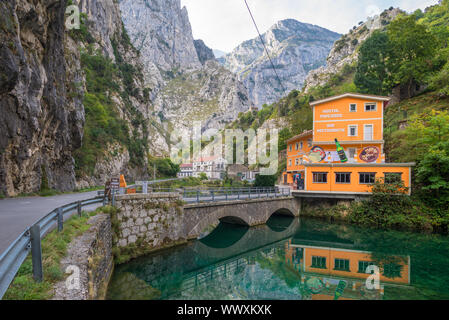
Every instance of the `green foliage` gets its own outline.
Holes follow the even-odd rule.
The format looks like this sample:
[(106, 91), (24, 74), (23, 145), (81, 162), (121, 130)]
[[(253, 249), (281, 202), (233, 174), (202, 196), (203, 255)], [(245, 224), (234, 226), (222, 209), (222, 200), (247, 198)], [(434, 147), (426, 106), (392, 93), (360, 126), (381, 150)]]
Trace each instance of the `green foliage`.
[(440, 5), (436, 5), (428, 8), (424, 14), (418, 14), (416, 18), (419, 18), (419, 23), (426, 25), (432, 34), (436, 37), (441, 48), (447, 48), (449, 45), (449, 0), (443, 0)]
[(278, 150), (286, 150), (287, 148), (287, 140), (288, 140), (293, 137), (293, 136), (289, 128), (283, 128), (279, 133), (279, 140), (278, 142), (279, 146)]
[(441, 97), (446, 98), (444, 97), (449, 97), (449, 63), (447, 63), (442, 69), (442, 70), (435, 74), (430, 80), (430, 85), (431, 89), (435, 90), (439, 95)]
[(424, 200), (429, 204), (444, 209), (449, 209), (449, 114), (447, 111), (433, 112), (413, 117), (410, 127), (407, 130), (407, 147), (414, 153), (418, 160), (418, 164), (416, 170), (416, 179), (420, 188), (419, 193)]
[(148, 165), (149, 163), (149, 168), (148, 170), (150, 175), (152, 175), (154, 171), (153, 169), (155, 165), (156, 167), (157, 173), (157, 177), (159, 178), (163, 178), (176, 177), (178, 172), (180, 171), (180, 169), (179, 165), (173, 163), (169, 158), (165, 159), (157, 158), (149, 158)]
[[(82, 52), (81, 57), (82, 65), (86, 75), (86, 83), (87, 91), (83, 99), (86, 115), (86, 121), (84, 129), (84, 137), (82, 147), (74, 153), (76, 162), (76, 171), (78, 176), (85, 174), (92, 175), (98, 159), (106, 156), (105, 149), (108, 145), (115, 144), (128, 149), (131, 158), (130, 164), (135, 167), (144, 165), (148, 147), (148, 129), (142, 115), (131, 103), (129, 95), (137, 96), (138, 90), (134, 88), (133, 76), (137, 71), (130, 65), (117, 58), (120, 62), (118, 67), (109, 59), (98, 53), (94, 53), (90, 50)], [(122, 80), (125, 90), (120, 94), (130, 115), (132, 128), (132, 137), (129, 132), (129, 124), (125, 120), (120, 118), (117, 108), (111, 98), (111, 92), (120, 92), (120, 87), (117, 83)], [(114, 45), (114, 51), (119, 54), (117, 49)]]
[(254, 183), (254, 187), (274, 187), (277, 180), (277, 176), (275, 175), (257, 175)]
[(414, 15), (400, 17), (394, 21), (388, 26), (387, 31), (390, 46), (390, 50), (387, 52), (389, 76), (387, 80), (388, 87), (392, 88), (398, 85), (406, 87), (409, 91), (409, 97), (412, 97), (411, 90), (414, 83), (424, 83), (427, 77), (432, 70), (433, 59), (436, 53), (437, 43), (436, 39), (427, 29), (424, 25), (418, 24)]
[(388, 93), (384, 86), (384, 82), (387, 76), (387, 59), (389, 48), (390, 48), (388, 36), (385, 32), (376, 31), (360, 46), (359, 56), (354, 82), (357, 86), (364, 93), (376, 94), (380, 95)]
[(201, 181), (208, 180), (208, 178), (206, 174), (204, 173), (200, 173), (200, 179)]
[(417, 84), (424, 84), (433, 71), (438, 68), (440, 63), (436, 60), (438, 43), (434, 35), (428, 31), (426, 25), (417, 23), (417, 16), (413, 15), (404, 15), (393, 21), (387, 28), (387, 32), (376, 31), (363, 43), (360, 49), (360, 54), (355, 77), (355, 83), (364, 93), (381, 94), (388, 94), (394, 87), (399, 86), (406, 89), (409, 97), (413, 96), (414, 90), (413, 86)]

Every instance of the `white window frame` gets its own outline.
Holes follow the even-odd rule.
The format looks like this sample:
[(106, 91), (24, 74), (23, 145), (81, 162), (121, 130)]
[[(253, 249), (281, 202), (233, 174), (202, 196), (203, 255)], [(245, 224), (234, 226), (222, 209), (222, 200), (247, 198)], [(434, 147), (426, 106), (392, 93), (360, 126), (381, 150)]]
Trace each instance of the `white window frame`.
[(299, 149), (299, 143), (296, 143), (295, 147), (296, 147), (295, 151), (298, 151)]
[[(374, 141), (374, 124), (365, 124), (364, 127), (363, 137), (363, 141)], [(371, 134), (371, 139), (366, 139), (366, 128), (368, 127), (372, 127), (372, 132), (371, 130), (372, 136)]]
[(289, 159), (289, 167), (293, 166), (292, 165), (292, 161), (293, 160)]
[(299, 159), (295, 159), (295, 166), (298, 166), (299, 164)]
[(304, 144), (303, 142), (300, 142), (300, 150), (303, 150)]
[(293, 147), (290, 143), (289, 147), (289, 151), (292, 152)]
[[(349, 112), (353, 113), (356, 112), (357, 112), (358, 106), (356, 103), (351, 103), (349, 106)], [(355, 106), (355, 110), (353, 112), (352, 107), (353, 106)]]
[[(365, 102), (364, 111), (367, 112), (376, 112), (378, 108), (378, 104), (374, 102), (367, 102), (366, 104)], [(375, 105), (375, 109), (373, 110), (367, 110), (367, 106), (369, 105)]]
[[(357, 137), (358, 135), (358, 125), (348, 125), (348, 137)], [(356, 130), (355, 135), (351, 135), (351, 128), (354, 127), (355, 127)]]

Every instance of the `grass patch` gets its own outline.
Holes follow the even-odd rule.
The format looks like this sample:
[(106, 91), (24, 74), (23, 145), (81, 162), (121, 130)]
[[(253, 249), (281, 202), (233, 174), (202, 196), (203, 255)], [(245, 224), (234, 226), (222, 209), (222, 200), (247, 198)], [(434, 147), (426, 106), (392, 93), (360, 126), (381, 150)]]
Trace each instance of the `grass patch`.
[(42, 253), (44, 276), (44, 281), (41, 283), (37, 283), (33, 280), (31, 255), (30, 254), (20, 268), (15, 278), (3, 298), (3, 300), (47, 300), (53, 298), (53, 286), (64, 278), (64, 273), (60, 266), (61, 260), (66, 256), (68, 246), (72, 240), (89, 230), (91, 226), (87, 222), (91, 217), (103, 212), (103, 208), (100, 208), (95, 211), (89, 213), (83, 212), (82, 217), (75, 216), (64, 223), (64, 228), (63, 232), (59, 233), (55, 230), (46, 236), (42, 241)]

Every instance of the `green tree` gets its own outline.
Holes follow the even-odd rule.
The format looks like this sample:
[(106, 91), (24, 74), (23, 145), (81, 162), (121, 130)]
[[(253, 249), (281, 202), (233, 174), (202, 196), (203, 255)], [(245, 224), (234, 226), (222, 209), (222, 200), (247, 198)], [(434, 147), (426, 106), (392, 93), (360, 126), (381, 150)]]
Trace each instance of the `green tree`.
[(425, 25), (418, 24), (415, 15), (401, 16), (395, 20), (388, 26), (387, 31), (390, 49), (387, 53), (387, 63), (388, 75), (385, 85), (390, 89), (399, 85), (407, 90), (407, 96), (412, 97), (414, 93), (414, 88), (418, 84), (424, 83), (426, 79), (432, 71), (433, 61), (436, 52), (437, 42), (435, 38), (427, 29)]
[(276, 180), (277, 182), (277, 177), (274, 175), (257, 175), (254, 183), (254, 187), (271, 187), (275, 186)]
[(430, 114), (426, 114), (413, 118), (410, 126), (407, 131), (409, 149), (416, 154), (418, 161), (416, 169), (416, 178), (419, 188), (419, 195), (430, 205), (445, 210), (449, 209), (449, 113), (445, 111), (438, 112), (433, 110)]
[(288, 149), (287, 148), (287, 140), (291, 138), (292, 136), (291, 132), (289, 128), (283, 128), (279, 133), (279, 143), (278, 141), (279, 149), (280, 151)]
[(360, 47), (359, 57), (354, 80), (355, 85), (364, 93), (376, 94), (380, 95), (388, 93), (384, 85), (384, 84), (388, 74), (387, 67), (387, 59), (389, 55), (389, 50), (390, 46), (388, 36), (386, 33), (379, 31), (375, 31)]

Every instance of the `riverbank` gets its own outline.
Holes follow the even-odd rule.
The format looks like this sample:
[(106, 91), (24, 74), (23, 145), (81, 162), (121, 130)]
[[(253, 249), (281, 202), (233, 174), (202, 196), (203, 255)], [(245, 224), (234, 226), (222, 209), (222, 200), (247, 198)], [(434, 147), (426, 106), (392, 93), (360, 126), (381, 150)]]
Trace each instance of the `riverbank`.
[(305, 200), (302, 207), (301, 216), (322, 219), (332, 222), (338, 222), (366, 227), (370, 227), (385, 230), (397, 230), (427, 233), (435, 233), (447, 235), (449, 227), (449, 213), (431, 208), (425, 205), (418, 199), (404, 195), (396, 195), (388, 193), (375, 193), (369, 199), (359, 202), (344, 202), (327, 201)]

